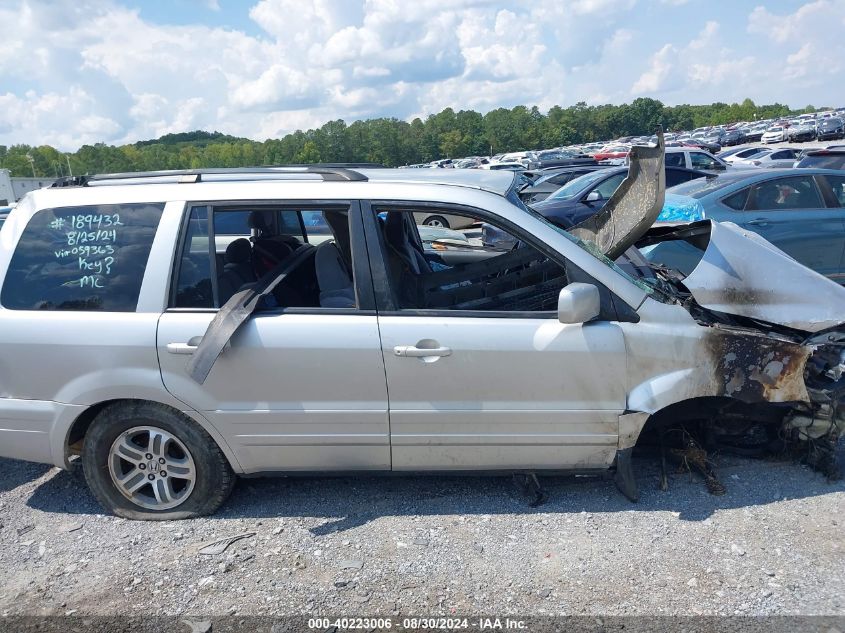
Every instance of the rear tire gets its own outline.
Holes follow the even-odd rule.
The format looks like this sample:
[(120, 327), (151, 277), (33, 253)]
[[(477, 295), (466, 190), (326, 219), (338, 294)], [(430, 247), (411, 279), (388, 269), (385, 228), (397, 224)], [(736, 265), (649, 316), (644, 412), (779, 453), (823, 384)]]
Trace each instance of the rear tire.
[(198, 517), (215, 512), (229, 496), (235, 484), (235, 476), (218, 445), (201, 427), (171, 408), (152, 402), (125, 402), (106, 407), (93, 421), (84, 439), (82, 461), (85, 477), (91, 491), (106, 510), (120, 517), (139, 520), (174, 520)]

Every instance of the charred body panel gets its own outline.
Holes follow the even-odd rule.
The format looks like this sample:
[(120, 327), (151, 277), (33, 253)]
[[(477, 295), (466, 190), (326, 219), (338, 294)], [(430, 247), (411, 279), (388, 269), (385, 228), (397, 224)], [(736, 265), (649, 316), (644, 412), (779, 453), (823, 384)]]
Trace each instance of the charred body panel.
[[(682, 308), (696, 320), (692, 332), (679, 321), (671, 351), (636, 344), (637, 332), (630, 331), (629, 358), (645, 380), (630, 387), (628, 409), (651, 411), (650, 424), (663, 430), (670, 427), (682, 430), (686, 450), (696, 451), (703, 447), (765, 446), (768, 451), (794, 454), (831, 477), (839, 475), (834, 457), (836, 444), (845, 427), (845, 333), (841, 330), (845, 309), (845, 289), (795, 262), (768, 242), (733, 225), (705, 222), (677, 227), (657, 227), (638, 241), (639, 248), (682, 241), (687, 249), (684, 256), (697, 253), (690, 275), (666, 268), (652, 256), (652, 264), (671, 289), (672, 306), (660, 305), (660, 309)], [(700, 363), (692, 368), (681, 359), (700, 358)]]

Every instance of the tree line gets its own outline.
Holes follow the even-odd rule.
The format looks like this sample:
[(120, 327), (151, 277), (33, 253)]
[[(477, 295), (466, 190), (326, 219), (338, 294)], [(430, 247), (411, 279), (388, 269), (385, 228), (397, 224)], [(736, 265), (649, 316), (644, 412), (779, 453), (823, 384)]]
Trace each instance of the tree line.
[(45, 177), (115, 172), (214, 167), (234, 167), (325, 162), (371, 162), (393, 167), (441, 159), (545, 148), (619, 138), (623, 136), (651, 134), (659, 124), (667, 130), (690, 130), (697, 127), (772, 118), (815, 111), (813, 105), (796, 111), (783, 104), (757, 105), (749, 98), (741, 103), (667, 106), (655, 99), (639, 98), (629, 104), (588, 106), (584, 101), (565, 108), (556, 105), (544, 114), (536, 107), (499, 108), (485, 113), (447, 108), (424, 119), (416, 118), (409, 122), (394, 118), (378, 118), (347, 123), (340, 119), (328, 122), (318, 129), (298, 130), (282, 137), (261, 142), (214, 132), (199, 131), (165, 135), (158, 139), (117, 146), (100, 143), (83, 146), (74, 153), (63, 153), (50, 146), (0, 145), (0, 168), (8, 169), (13, 176), (34, 176)]

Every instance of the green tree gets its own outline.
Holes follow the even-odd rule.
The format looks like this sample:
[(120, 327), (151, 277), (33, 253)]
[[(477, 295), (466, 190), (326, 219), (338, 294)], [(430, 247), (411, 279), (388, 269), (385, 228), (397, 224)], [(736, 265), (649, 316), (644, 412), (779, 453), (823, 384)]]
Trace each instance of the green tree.
[(319, 149), (314, 141), (306, 141), (301, 150), (297, 154), (295, 158), (295, 162), (300, 163), (317, 163), (321, 161)]

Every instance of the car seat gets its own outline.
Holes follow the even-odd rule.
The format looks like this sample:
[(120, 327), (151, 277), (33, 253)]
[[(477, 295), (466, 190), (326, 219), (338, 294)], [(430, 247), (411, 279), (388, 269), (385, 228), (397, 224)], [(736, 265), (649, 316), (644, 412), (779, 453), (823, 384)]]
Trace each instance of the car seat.
[(245, 238), (239, 238), (230, 243), (227, 247), (225, 252), (223, 270), (218, 276), (218, 289), (220, 306), (224, 304), (245, 284), (257, 281), (252, 266), (252, 249), (249, 241)]
[(333, 239), (322, 243), (317, 248), (315, 256), (315, 265), (317, 280), (319, 288), (319, 302), (321, 307), (346, 308), (352, 308), (356, 306), (356, 302), (352, 269), (351, 246), (349, 236), (348, 215), (337, 211), (325, 211), (323, 215), (333, 235)]

